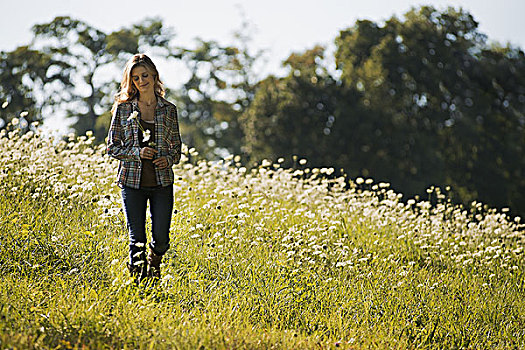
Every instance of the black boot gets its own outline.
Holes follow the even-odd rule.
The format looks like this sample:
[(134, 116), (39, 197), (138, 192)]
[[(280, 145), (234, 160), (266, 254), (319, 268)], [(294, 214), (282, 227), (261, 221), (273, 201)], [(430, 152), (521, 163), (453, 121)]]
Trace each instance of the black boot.
[(144, 249), (133, 254), (132, 259), (132, 263), (127, 263), (127, 265), (130, 275), (137, 284), (141, 282), (146, 278), (147, 274), (147, 270), (146, 255)]
[(148, 262), (147, 272), (147, 276), (160, 279), (161, 275), (160, 269), (160, 265), (162, 260), (162, 256), (155, 253), (151, 247), (149, 249), (149, 253), (147, 258)]

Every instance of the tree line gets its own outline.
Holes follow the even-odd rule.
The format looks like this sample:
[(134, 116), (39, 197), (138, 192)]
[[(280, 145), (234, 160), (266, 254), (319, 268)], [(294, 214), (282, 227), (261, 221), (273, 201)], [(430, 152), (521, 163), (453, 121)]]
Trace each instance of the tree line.
[(335, 52), (331, 53), (321, 46), (315, 46), (302, 52), (292, 54), (282, 63), (288, 73), (283, 76), (269, 75), (261, 78), (256, 74), (264, 53), (250, 51), (249, 23), (245, 23), (234, 33), (235, 45), (224, 45), (212, 40), (197, 39), (194, 48), (174, 46), (174, 29), (165, 27), (160, 19), (151, 18), (107, 34), (82, 21), (68, 17), (57, 17), (51, 22), (33, 26), (33, 42), (9, 52), (0, 52), (0, 101), (5, 101), (0, 123), (3, 127), (23, 110), (25, 126), (59, 109), (75, 120), (73, 127), (79, 134), (92, 129), (101, 143), (105, 137), (111, 116), (109, 110), (119, 81), (100, 78), (108, 66), (121, 67), (133, 53), (148, 52), (154, 57), (183, 62), (189, 71), (189, 79), (176, 89), (168, 89), (168, 96), (178, 104), (183, 141), (209, 159), (237, 153), (248, 166), (265, 159), (285, 158), (284, 166), (293, 166), (293, 155), (308, 159), (308, 166), (341, 168), (351, 177), (362, 176), (388, 182), (407, 196), (422, 195), (429, 186), (450, 186), (454, 200), (468, 205), (474, 199), (495, 207), (510, 207), (513, 213), (525, 213), (525, 55), (521, 48), (490, 43), (471, 14), (461, 9), (450, 8), (441, 10), (425, 6), (411, 9), (401, 18), (393, 17), (381, 23), (361, 19), (335, 37)]

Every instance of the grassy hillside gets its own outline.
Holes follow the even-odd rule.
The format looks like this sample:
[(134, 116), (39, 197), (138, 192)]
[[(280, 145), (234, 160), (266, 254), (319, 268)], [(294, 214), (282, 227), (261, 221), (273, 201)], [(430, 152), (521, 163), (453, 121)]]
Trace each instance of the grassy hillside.
[(436, 206), (412, 200), (406, 205), (386, 184), (359, 180), (346, 188), (343, 178), (325, 179), (332, 169), (283, 169), (269, 163), (249, 172), (232, 159), (219, 163), (189, 161), (197, 157), (186, 152), (180, 165), (176, 166), (175, 203), (171, 235), (172, 245), (163, 266), (163, 277), (157, 286), (136, 286), (129, 280), (125, 264), (127, 253), (127, 236), (118, 187), (114, 184), (117, 162), (104, 155), (104, 146), (92, 147), (93, 138), (88, 136), (53, 142), (32, 133), (20, 136), (15, 130), (0, 137), (0, 348), (102, 348), (135, 349), (177, 348), (283, 348), (525, 348), (524, 226), (518, 220), (511, 222), (504, 213), (484, 209), (479, 203), (466, 210), (452, 206), (438, 189), (429, 190), (429, 197), (440, 202)]

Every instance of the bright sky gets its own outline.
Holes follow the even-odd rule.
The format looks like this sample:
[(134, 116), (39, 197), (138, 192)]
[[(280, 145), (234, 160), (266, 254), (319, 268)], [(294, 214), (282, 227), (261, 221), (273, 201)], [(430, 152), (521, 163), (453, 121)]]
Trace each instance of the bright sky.
[(31, 37), (30, 29), (32, 25), (51, 21), (56, 15), (68, 15), (82, 20), (104, 31), (112, 31), (150, 16), (160, 16), (166, 25), (172, 26), (177, 34), (176, 41), (183, 45), (190, 45), (193, 38), (213, 39), (227, 44), (233, 30), (239, 27), (241, 22), (240, 7), (248, 20), (254, 24), (256, 29), (253, 42), (255, 47), (268, 49), (270, 60), (269, 64), (272, 71), (293, 51), (300, 51), (317, 43), (326, 44), (331, 43), (340, 30), (353, 25), (357, 19), (367, 18), (376, 21), (386, 19), (395, 14), (400, 16), (413, 6), (429, 4), (441, 9), (447, 6), (460, 6), (469, 11), (480, 24), (480, 30), (488, 35), (490, 39), (525, 47), (525, 27), (522, 22), (525, 9), (525, 0), (429, 0), (425, 1), (401, 0), (261, 0), (171, 0), (144, 1), (128, 0), (122, 1), (100, 0), (47, 0), (13, 1), (3, 1), (2, 8), (3, 15), (0, 24), (0, 50), (11, 50), (30, 41)]
[[(480, 24), (479, 29), (492, 40), (525, 48), (525, 28), (522, 21), (525, 10), (525, 0), (430, 0), (424, 1), (402, 0), (229, 0), (164, 0), (150, 1), (124, 0), (120, 1), (104, 0), (29, 0), (10, 0), (2, 3), (2, 19), (0, 23), (0, 50), (5, 51), (11, 50), (20, 45), (28, 44), (32, 38), (31, 27), (37, 23), (46, 23), (59, 15), (67, 15), (83, 21), (106, 32), (112, 31), (152, 16), (160, 17), (165, 25), (173, 27), (176, 33), (175, 44), (189, 47), (196, 36), (206, 40), (216, 40), (224, 44), (231, 43), (232, 32), (240, 26), (242, 20), (241, 11), (255, 29), (251, 46), (258, 49), (266, 49), (268, 62), (265, 71), (277, 73), (281, 62), (292, 52), (300, 51), (318, 44), (330, 45), (340, 31), (351, 26), (359, 19), (384, 20), (394, 15), (401, 16), (412, 7), (427, 4), (444, 10), (447, 6), (462, 7), (469, 11)], [(160, 72), (168, 86), (175, 86), (181, 83), (180, 78), (166, 66), (159, 66)]]

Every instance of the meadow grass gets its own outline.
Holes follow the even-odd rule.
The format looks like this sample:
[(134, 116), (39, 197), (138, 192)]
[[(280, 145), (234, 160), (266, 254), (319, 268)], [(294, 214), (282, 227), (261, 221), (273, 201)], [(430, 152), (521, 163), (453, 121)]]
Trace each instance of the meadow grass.
[(34, 132), (22, 135), (14, 129), (0, 136), (0, 348), (91, 348), (146, 349), (169, 348), (255, 349), (352, 348), (525, 348), (524, 225), (504, 214), (474, 202), (471, 208), (455, 207), (438, 188), (429, 189), (429, 200), (401, 202), (401, 196), (384, 183), (375, 184), (371, 179), (351, 181), (333, 175), (333, 169), (283, 169), (267, 161), (255, 169), (242, 168), (237, 157), (218, 162), (199, 161), (196, 151), (187, 149), (175, 171), (175, 209), (172, 222), (171, 247), (162, 266), (163, 278), (156, 284), (133, 285), (125, 267), (128, 243), (119, 190), (115, 183), (117, 162), (104, 155), (104, 147), (94, 145), (91, 134), (62, 141), (47, 139)]

